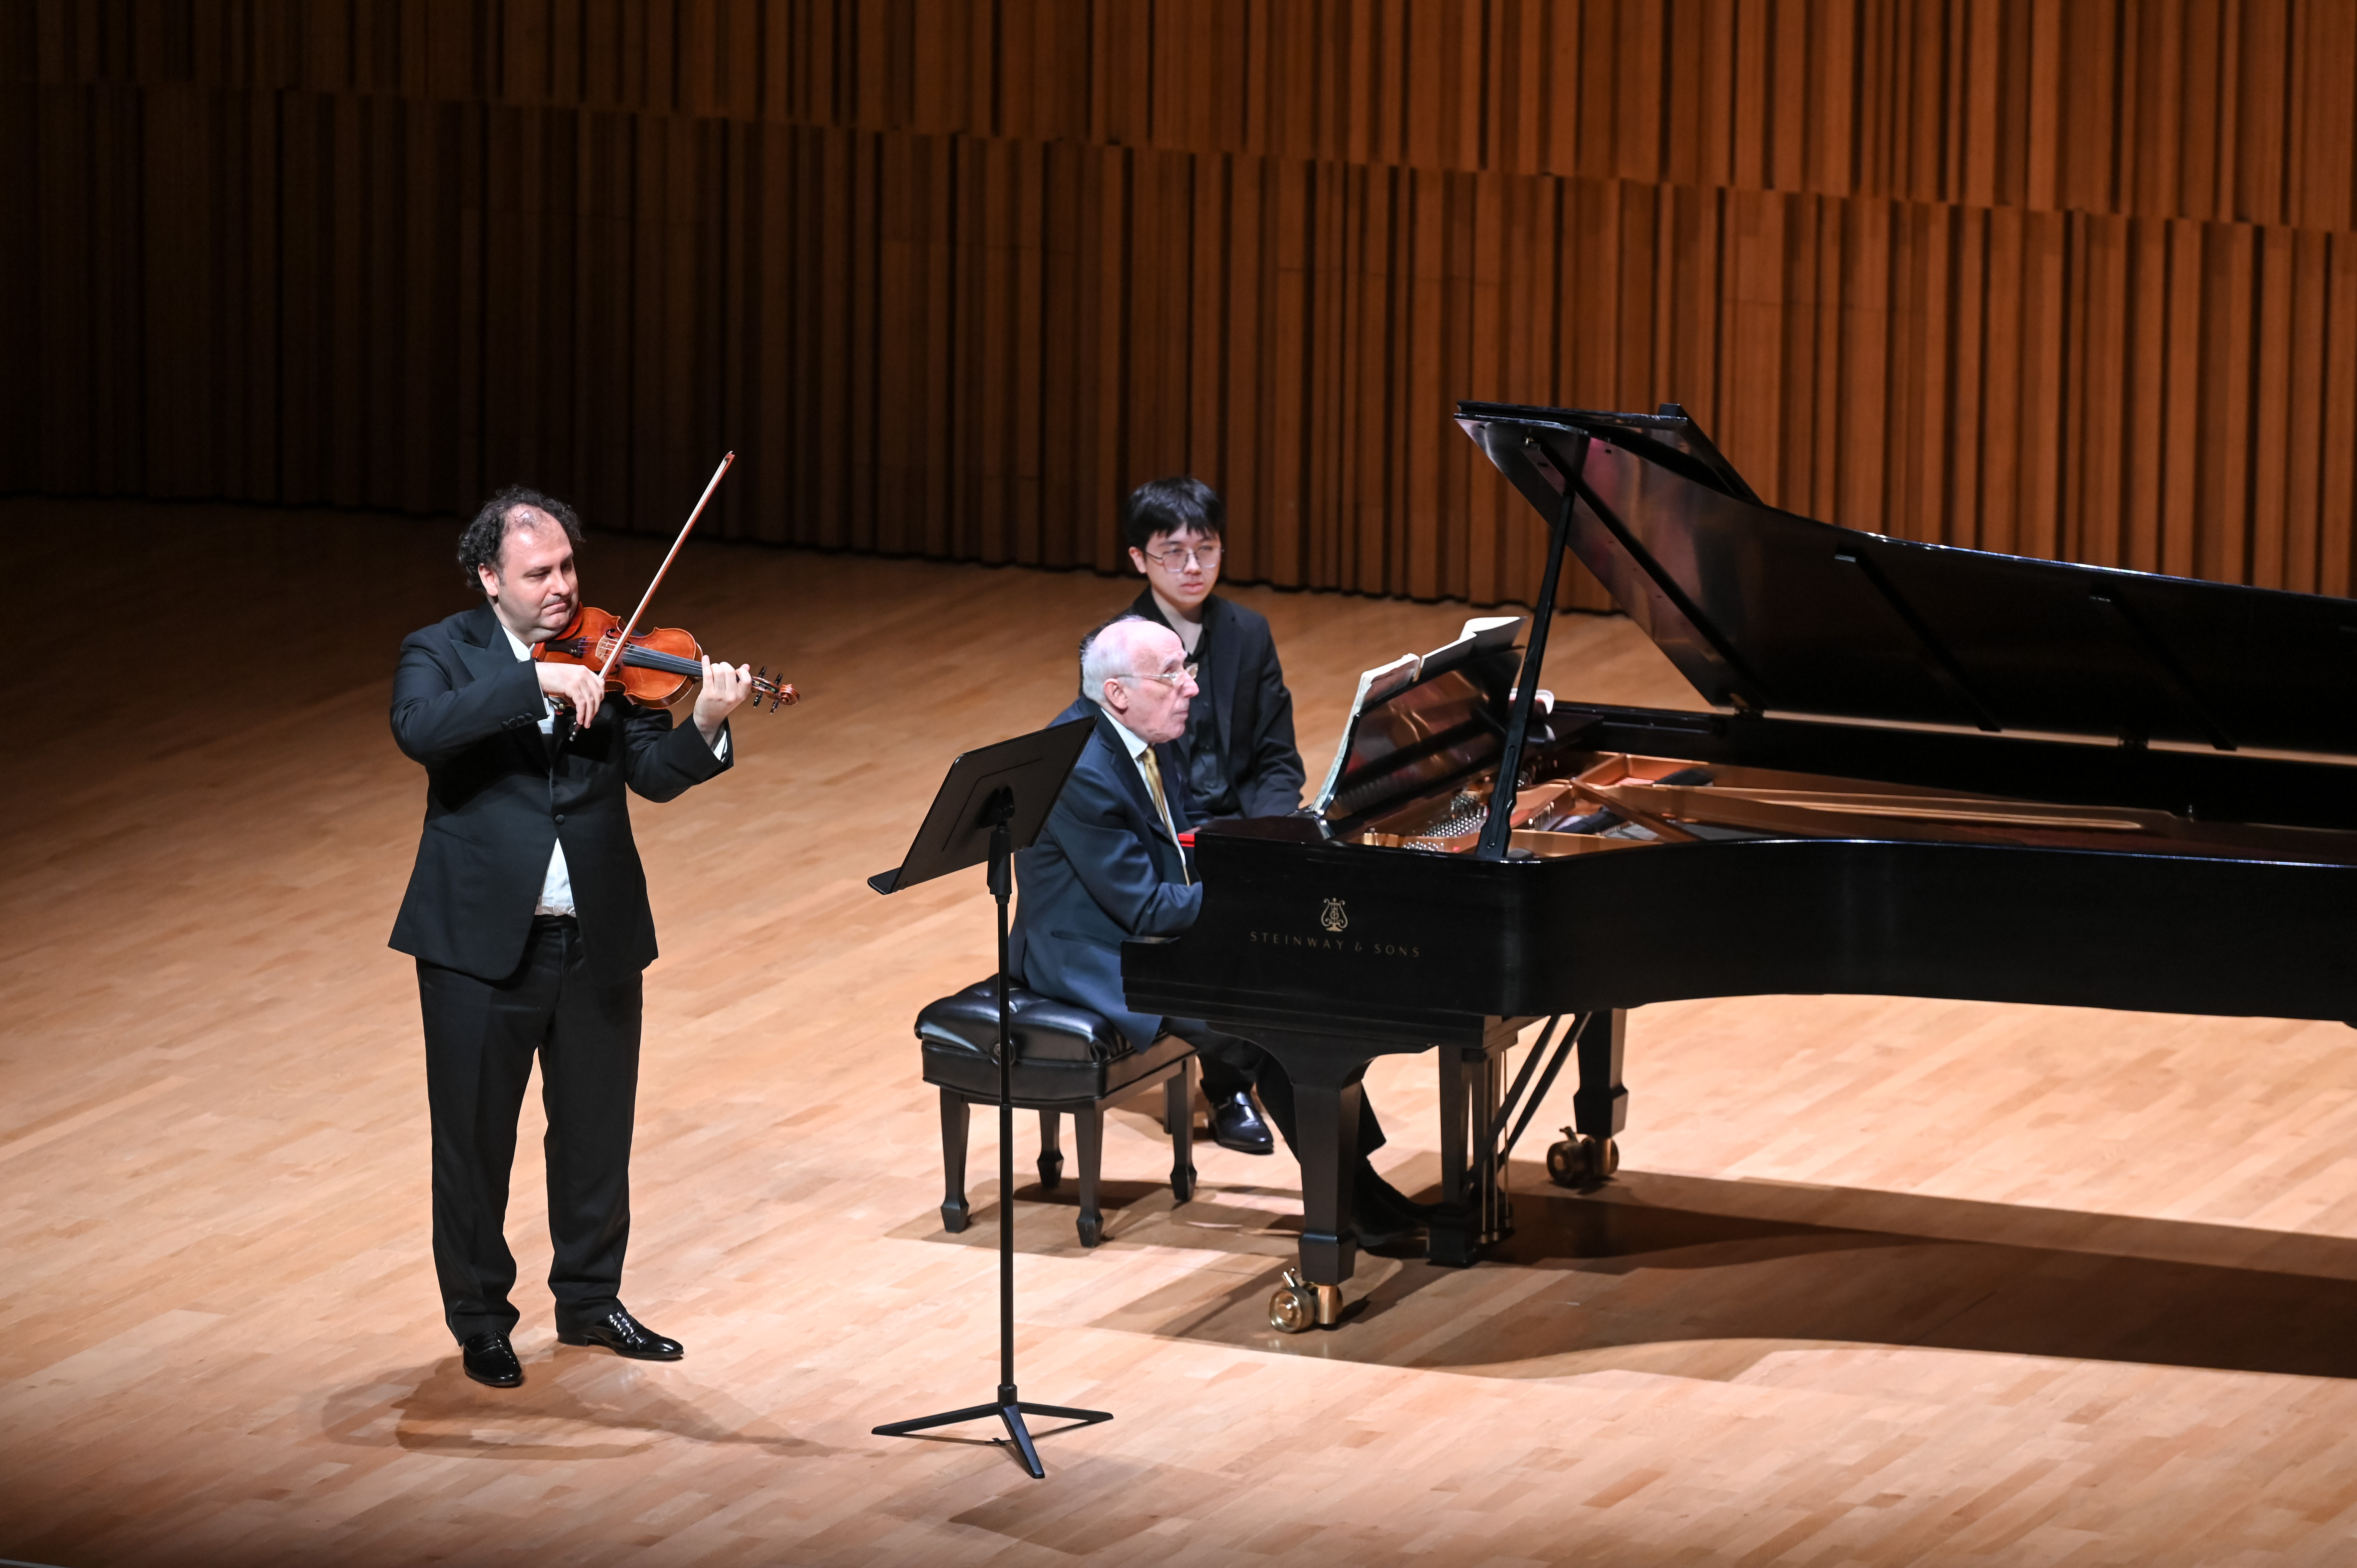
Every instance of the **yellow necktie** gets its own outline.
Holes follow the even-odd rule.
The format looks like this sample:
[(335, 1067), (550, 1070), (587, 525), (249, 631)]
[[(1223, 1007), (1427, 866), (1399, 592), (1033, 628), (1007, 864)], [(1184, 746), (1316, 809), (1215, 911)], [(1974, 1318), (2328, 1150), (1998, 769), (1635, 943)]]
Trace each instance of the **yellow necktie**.
[[(1166, 828), (1175, 843), (1178, 836), (1174, 822), (1170, 815), (1156, 752), (1149, 744), (1139, 755), (1153, 798)], [(1181, 847), (1182, 875), (1191, 886), (1191, 873), (1185, 868), (1183, 847)]]
[(1171, 825), (1167, 800), (1156, 753), (1150, 744), (1139, 754), (1155, 803), (1167, 826)]

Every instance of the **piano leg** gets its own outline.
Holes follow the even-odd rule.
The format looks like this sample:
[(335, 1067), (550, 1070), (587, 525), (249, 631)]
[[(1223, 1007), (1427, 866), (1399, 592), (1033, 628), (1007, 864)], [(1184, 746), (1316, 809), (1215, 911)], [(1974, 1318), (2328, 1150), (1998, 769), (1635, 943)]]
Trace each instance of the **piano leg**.
[(1171, 1181), (1174, 1206), (1191, 1201), (1197, 1173), (1191, 1158), (1192, 1100), (1194, 1086), (1194, 1058), (1183, 1058), (1176, 1072), (1165, 1082), (1165, 1128), (1171, 1141), (1173, 1161)]
[(1304, 1083), (1297, 1077), (1294, 1087), (1304, 1206), (1300, 1254), (1305, 1280), (1314, 1285), (1341, 1285), (1354, 1273), (1358, 1245), (1353, 1210), (1356, 1171), (1360, 1156), (1356, 1143), (1364, 1090), (1355, 1072), (1348, 1082), (1337, 1084)]
[(1622, 1081), (1627, 1009), (1614, 1009), (1591, 1022), (1576, 1047), (1579, 1079), (1575, 1095), (1573, 1130), (1580, 1135), (1609, 1142), (1625, 1127), (1626, 1090)]
[(1576, 1047), (1579, 1078), (1573, 1101), (1574, 1121), (1565, 1131), (1567, 1138), (1548, 1149), (1547, 1162), (1550, 1177), (1559, 1185), (1576, 1189), (1594, 1187), (1616, 1173), (1620, 1157), (1615, 1135), (1625, 1127), (1626, 1090), (1621, 1081), (1627, 1016), (1626, 1009), (1614, 1009), (1592, 1018)]
[(1462, 1047), (1442, 1047), (1436, 1053), (1438, 1073), (1441, 1184), (1440, 1205), (1447, 1210), (1461, 1210), (1468, 1196), (1471, 1178), (1468, 1157), (1470, 1090), (1468, 1080), (1480, 1059), (1480, 1052)]
[(1103, 1233), (1099, 1197), (1103, 1114), (1102, 1106), (1085, 1106), (1073, 1112), (1080, 1165), (1080, 1211), (1076, 1228), (1082, 1247), (1098, 1246)]
[[(1355, 1270), (1358, 1247), (1353, 1213), (1355, 1177), (1361, 1160), (1359, 1136), (1363, 1100), (1362, 1075), (1376, 1050), (1367, 1043), (1346, 1037), (1255, 1029), (1251, 1038), (1276, 1058), (1291, 1085), (1295, 1148), (1301, 1172), (1304, 1213), (1299, 1271), (1290, 1271), (1272, 1306), (1272, 1321), (1288, 1331), (1334, 1325), (1341, 1310), (1340, 1289)], [(1293, 1311), (1280, 1314), (1279, 1305), (1296, 1290)]]

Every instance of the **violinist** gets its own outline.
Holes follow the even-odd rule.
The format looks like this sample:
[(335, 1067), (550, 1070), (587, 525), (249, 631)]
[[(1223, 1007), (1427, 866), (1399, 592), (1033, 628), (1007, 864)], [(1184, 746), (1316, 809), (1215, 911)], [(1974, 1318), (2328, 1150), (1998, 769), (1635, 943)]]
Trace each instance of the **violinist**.
[(390, 945), (417, 961), (431, 1122), (433, 1251), (444, 1312), (470, 1379), (503, 1389), (524, 1380), (510, 1337), (520, 1316), (508, 1298), (517, 1269), (502, 1231), (519, 1113), (535, 1055), (541, 1063), (555, 1328), (562, 1343), (601, 1346), (634, 1359), (678, 1360), (683, 1348), (639, 1323), (619, 1296), (630, 1219), (628, 1173), (640, 1044), (641, 972), (657, 952), (644, 876), (632, 836), (624, 789), (665, 802), (731, 767), (729, 717), (752, 688), (748, 670), (703, 659), (689, 724), (675, 725), (665, 709), (632, 705), (589, 665), (534, 657), (581, 609), (574, 554), (582, 532), (571, 509), (533, 490), (511, 487), (492, 497), (459, 537), (458, 564), (484, 602), (412, 634), (402, 644), (390, 714), (395, 743), (427, 771), (422, 840)]

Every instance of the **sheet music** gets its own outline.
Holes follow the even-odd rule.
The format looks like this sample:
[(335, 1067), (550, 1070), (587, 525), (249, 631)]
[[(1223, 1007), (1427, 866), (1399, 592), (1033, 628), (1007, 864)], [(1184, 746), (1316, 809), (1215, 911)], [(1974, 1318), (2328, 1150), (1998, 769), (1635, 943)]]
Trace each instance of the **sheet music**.
[(1306, 811), (1321, 817), (1329, 809), (1350, 758), (1362, 713), (1411, 686), (1428, 674), (1441, 673), (1477, 653), (1511, 645), (1526, 618), (1518, 616), (1469, 618), (1457, 639), (1425, 655), (1407, 654), (1361, 675), (1351, 708), (1334, 758), (1317, 795)]

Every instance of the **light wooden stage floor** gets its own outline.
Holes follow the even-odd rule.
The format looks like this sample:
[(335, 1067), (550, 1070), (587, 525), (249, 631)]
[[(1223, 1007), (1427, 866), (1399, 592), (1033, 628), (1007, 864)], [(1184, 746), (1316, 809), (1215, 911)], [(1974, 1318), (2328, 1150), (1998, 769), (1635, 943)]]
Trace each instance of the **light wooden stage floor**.
[[(875, 1439), (872, 1424), (989, 1397), (995, 1366), (993, 1126), (975, 1118), (974, 1231), (941, 1232), (936, 1118), (908, 1029), (918, 1005), (985, 971), (992, 930), (978, 872), (886, 900), (860, 879), (893, 863), (950, 754), (1044, 721), (1071, 692), (1073, 639), (1130, 592), (1105, 579), (695, 544), (657, 618), (803, 684), (800, 709), (739, 721), (740, 766), (672, 806), (637, 811), (665, 954), (651, 974), (628, 1302), (691, 1352), (667, 1368), (553, 1345), (535, 1135), (528, 1124), (513, 1215), (528, 1385), (499, 1393), (464, 1380), (438, 1316), (427, 1251), (426, 1125), (411, 965), (382, 945), (414, 846), (421, 779), (386, 735), (388, 676), (400, 634), (462, 605), (446, 524), (303, 513), (0, 502), (0, 551), (26, 672), (0, 820), (0, 1557), (63, 1564), (1263, 1563), (1384, 1564), (2331, 1563), (2357, 1560), (2357, 1037), (2341, 1026), (1830, 996), (1746, 998), (1643, 1009), (1632, 1022), (1623, 1176), (1590, 1198), (1546, 1186), (1537, 1130), (1513, 1174), (1523, 1229), (1497, 1258), (1466, 1273), (1369, 1259), (1370, 1312), (1343, 1331), (1285, 1339), (1260, 1321), (1297, 1213), (1295, 1167), (1205, 1147), (1199, 1201), (1173, 1209), (1153, 1124), (1125, 1112), (1109, 1134), (1110, 1240), (1082, 1251), (1070, 1198), (1018, 1188), (1021, 1383), (1029, 1398), (1111, 1409), (1114, 1423), (1047, 1438), (1044, 1484), (983, 1441)], [(1361, 667), (1450, 636), (1464, 609), (1244, 590), (1277, 628), (1316, 773)], [(1683, 684), (1624, 620), (1574, 618), (1560, 630), (1550, 684), (1594, 698), (1690, 704)], [(1390, 1058), (1370, 1079), (1394, 1141), (1380, 1158), (1410, 1187), (1437, 1172), (1430, 1060)], [(598, 537), (585, 553), (593, 601), (625, 609), (656, 548)]]

